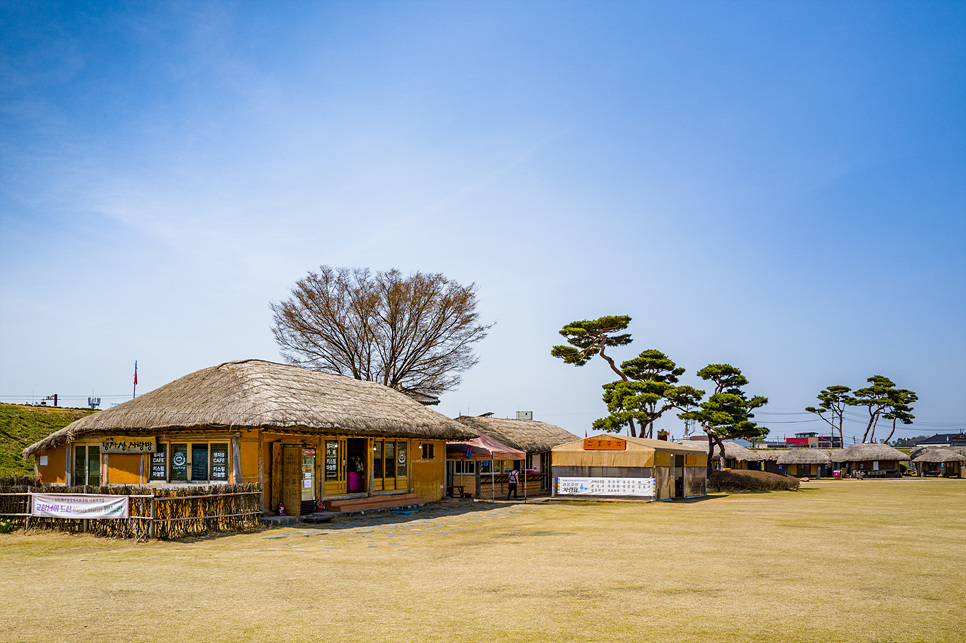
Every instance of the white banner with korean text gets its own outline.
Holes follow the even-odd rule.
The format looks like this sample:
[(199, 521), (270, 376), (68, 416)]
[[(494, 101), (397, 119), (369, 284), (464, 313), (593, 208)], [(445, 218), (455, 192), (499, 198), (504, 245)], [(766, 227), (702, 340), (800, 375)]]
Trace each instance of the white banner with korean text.
[(125, 495), (62, 494), (52, 494), (32, 493), (31, 516), (40, 517), (82, 519), (129, 518), (129, 498)]
[(655, 478), (647, 478), (563, 477), (559, 477), (557, 481), (557, 495), (585, 495), (618, 496), (655, 497)]

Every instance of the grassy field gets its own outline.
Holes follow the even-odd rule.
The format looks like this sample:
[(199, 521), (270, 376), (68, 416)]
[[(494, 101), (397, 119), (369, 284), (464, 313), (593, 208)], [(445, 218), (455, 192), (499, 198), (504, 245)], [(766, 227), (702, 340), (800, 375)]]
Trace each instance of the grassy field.
[(24, 461), (21, 454), (23, 449), (76, 420), (97, 411), (86, 409), (35, 406), (0, 403), (0, 477), (24, 475), (32, 475), (34, 469), (33, 460)]
[(327, 526), (276, 529), (186, 542), (134, 543), (46, 533), (0, 535), (1, 641), (435, 641), (535, 642), (728, 641), (966, 641), (966, 480), (910, 480), (807, 482), (800, 491), (719, 495), (698, 501), (642, 504), (488, 504), (465, 501), (439, 505), (416, 514), (344, 519)]

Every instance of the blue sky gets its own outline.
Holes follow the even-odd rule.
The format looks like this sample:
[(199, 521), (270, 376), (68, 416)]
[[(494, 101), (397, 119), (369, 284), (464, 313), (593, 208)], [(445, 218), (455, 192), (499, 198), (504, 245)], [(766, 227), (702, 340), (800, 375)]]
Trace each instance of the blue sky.
[(918, 393), (917, 422), (901, 435), (962, 430), (966, 421), (966, 7), (958, 2), (549, 2), (1, 3), (0, 15), (0, 401), (24, 402), (56, 393), (81, 406), (92, 393), (113, 404), (130, 395), (133, 363), (139, 361), (139, 394), (200, 368), (244, 357), (281, 360), (271, 333), (270, 301), (284, 299), (295, 281), (322, 264), (432, 272), (477, 285), (483, 320), (498, 323), (478, 348), (480, 362), (437, 409), (447, 414), (492, 412), (505, 417), (522, 408), (579, 434), (604, 413), (600, 385), (612, 379), (603, 362), (575, 368), (549, 357), (559, 329), (570, 320), (630, 314), (635, 342), (614, 355), (622, 360), (658, 347), (692, 374), (708, 363), (732, 362), (750, 377), (749, 391), (771, 399), (758, 418), (778, 436), (822, 428), (802, 412), (828, 384), (859, 386), (876, 373)]

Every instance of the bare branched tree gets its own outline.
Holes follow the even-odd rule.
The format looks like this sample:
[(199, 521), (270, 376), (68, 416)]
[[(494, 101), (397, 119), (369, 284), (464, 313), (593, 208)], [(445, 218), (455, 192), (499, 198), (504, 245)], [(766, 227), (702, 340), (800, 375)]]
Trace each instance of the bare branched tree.
[(475, 284), (463, 286), (441, 274), (416, 273), (406, 278), (396, 269), (373, 274), (367, 269), (322, 266), (318, 272), (311, 272), (296, 284), (289, 299), (271, 303), (274, 319), (273, 333), (283, 356), (289, 363), (325, 372), (378, 382), (406, 393), (424, 404), (436, 404), (441, 393), (459, 386), (462, 373), (478, 363), (472, 345), (484, 338), (492, 325), (479, 324)]

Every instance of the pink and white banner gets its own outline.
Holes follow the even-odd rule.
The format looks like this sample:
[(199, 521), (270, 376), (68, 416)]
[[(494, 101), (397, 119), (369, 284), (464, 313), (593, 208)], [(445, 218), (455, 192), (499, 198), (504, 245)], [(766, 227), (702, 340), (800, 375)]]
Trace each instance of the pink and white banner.
[(31, 515), (35, 517), (44, 517), (78, 519), (129, 518), (129, 498), (125, 495), (60, 494), (50, 494), (32, 493)]

